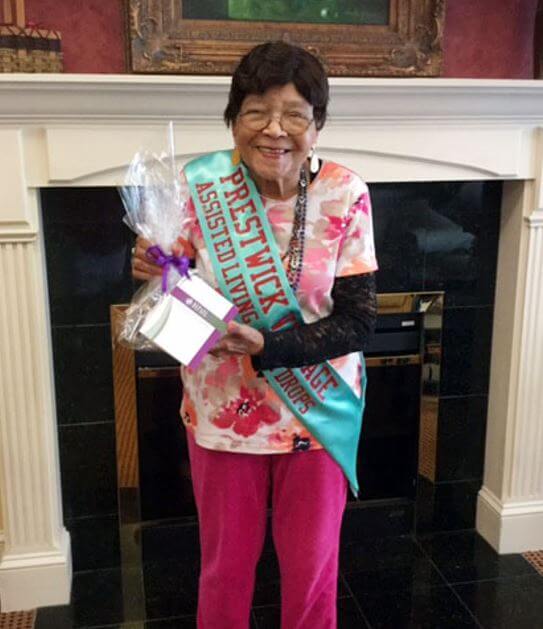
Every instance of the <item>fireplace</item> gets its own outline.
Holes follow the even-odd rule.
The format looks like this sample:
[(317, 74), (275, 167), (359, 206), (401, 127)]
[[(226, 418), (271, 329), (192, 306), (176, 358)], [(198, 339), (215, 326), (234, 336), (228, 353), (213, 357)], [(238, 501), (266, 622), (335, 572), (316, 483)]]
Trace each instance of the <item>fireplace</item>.
[[(79, 351), (95, 357), (109, 343), (105, 327), (77, 323), (78, 337), (65, 322), (52, 331), (46, 277), (44, 232), (40, 203), (40, 188), (112, 187), (121, 182), (126, 164), (140, 145), (160, 148), (167, 120), (174, 119), (180, 162), (202, 151), (222, 148), (231, 144), (219, 118), (229, 85), (227, 77), (46, 76), (0, 76), (0, 158), (3, 195), (0, 201), (0, 279), (5, 295), (0, 307), (0, 462), (0, 489), (4, 545), (0, 563), (0, 595), (3, 611), (67, 602), (71, 580), (70, 535), (65, 525), (81, 494), (74, 483), (61, 492), (59, 454), (87, 435), (89, 450), (77, 469), (79, 483), (84, 485), (93, 464), (99, 468), (91, 497), (105, 511), (115, 504), (116, 496), (103, 482), (115, 469), (106, 456), (115, 449), (112, 419), (101, 421), (104, 399), (82, 386), (69, 404), (55, 402), (53, 343), (81, 343)], [(469, 331), (485, 322), (493, 331), (482, 335), (471, 362), (471, 371), (462, 373), (454, 385), (463, 388), (489, 378), (486, 447), (482, 488), (477, 493), (477, 529), (500, 553), (543, 547), (543, 473), (540, 462), (543, 434), (538, 412), (543, 403), (541, 388), (543, 323), (539, 315), (543, 307), (543, 250), (542, 133), (543, 85), (533, 81), (476, 81), (428, 79), (336, 79), (332, 81), (332, 113), (320, 141), (322, 155), (354, 168), (371, 184), (394, 186), (399, 181), (421, 186), (425, 182), (484, 182), (498, 186), (503, 181), (495, 303), (490, 321), (476, 305), (464, 304), (459, 341), (448, 348), (458, 358)], [(485, 412), (478, 401), (457, 399), (451, 394), (443, 416), (468, 418)], [(83, 401), (93, 404), (97, 415), (89, 415), (82, 429), (69, 424)], [(478, 365), (478, 356), (491, 341), (491, 358), (488, 368)], [(84, 363), (87, 375), (107, 367), (103, 359)], [(404, 271), (380, 292), (397, 292)], [(117, 287), (127, 298), (133, 288), (120, 279)], [(77, 216), (90, 219), (91, 206), (79, 207)], [(69, 352), (62, 368), (69, 377), (72, 365)], [(457, 474), (453, 447), (447, 464)], [(72, 530), (74, 544), (82, 537), (82, 529)], [(106, 397), (109, 385), (105, 380), (97, 383)], [(73, 270), (68, 263), (65, 280), (68, 288)], [(128, 244), (115, 261), (126, 259)], [(429, 265), (439, 281), (439, 265)], [(448, 444), (460, 443), (453, 434)]]
[[(365, 354), (368, 377), (367, 399), (358, 457), (358, 476), (362, 484), (359, 500), (349, 497), (348, 508), (367, 507), (378, 502), (382, 520), (378, 529), (386, 529), (388, 515), (384, 508), (387, 503), (390, 511), (405, 510), (404, 529), (396, 533), (413, 533), (415, 526), (415, 502), (418, 472), (430, 482), (437, 481), (437, 430), (442, 346), (441, 342), (444, 299), (444, 292), (430, 292), (378, 294), (379, 313), (376, 332)], [(197, 516), (192, 490), (185, 430), (179, 416), (182, 389), (178, 361), (159, 351), (135, 352), (119, 343), (118, 336), (126, 306), (111, 306), (113, 379), (115, 406), (116, 455), (120, 527), (137, 524), (152, 526), (176, 519), (183, 521)], [(477, 455), (468, 464), (476, 464), (483, 458), (482, 441)], [(484, 434), (485, 417), (481, 415), (478, 419)], [(367, 536), (367, 529), (360, 534)]]
[[(396, 291), (379, 294), (379, 318), (375, 338), (365, 354), (368, 368), (368, 397), (359, 454), (360, 501), (350, 501), (344, 524), (345, 535), (351, 540), (378, 533), (402, 534), (474, 527), (476, 495), (481, 486), (485, 436), (490, 345), (501, 200), (500, 182), (431, 182), (423, 183), (371, 184), (377, 247), (381, 264), (378, 280), (380, 290)], [(139, 525), (147, 531), (140, 540), (154, 539), (161, 527), (169, 526), (170, 535), (186, 533), (185, 521), (195, 515), (184, 431), (177, 412), (181, 395), (177, 363), (163, 354), (139, 352), (135, 356), (117, 343), (113, 325), (113, 353), (121, 557), (150, 556), (149, 550), (133, 545), (132, 533)], [(63, 187), (43, 192), (44, 228), (49, 260), (58, 258), (53, 251), (68, 240), (60, 225), (70, 223), (76, 207), (93, 198), (95, 222), (101, 215), (97, 248), (102, 246), (102, 234), (107, 233), (113, 201), (108, 190), (73, 189), (69, 200)], [(464, 438), (471, 446), (456, 453), (453, 462), (447, 454), (452, 442)], [(69, 298), (54, 299), (62, 289), (51, 289), (52, 302), (64, 301), (64, 311), (72, 304)], [(445, 360), (442, 364), (442, 320), (446, 314)], [(466, 319), (478, 322), (467, 336), (461, 337)], [(459, 496), (461, 509), (447, 503), (451, 490)], [(477, 379), (468, 363), (477, 352)], [(80, 238), (88, 239), (86, 224), (80, 227)], [(50, 277), (50, 285), (63, 286), (58, 277)], [(445, 313), (443, 293), (429, 291), (442, 288), (447, 292)], [(446, 412), (452, 405), (469, 411)], [(115, 322), (121, 310), (115, 307), (111, 310)], [(462, 344), (462, 353), (452, 351), (454, 344)], [(123, 237), (119, 233), (117, 249), (123, 247)], [(419, 436), (421, 440), (421, 455), (417, 461)], [(69, 393), (60, 382), (57, 390)], [(116, 207), (119, 221), (123, 209)], [(417, 484), (417, 466), (422, 476)], [(397, 292), (409, 288), (418, 292)], [(421, 373), (424, 377), (421, 401)], [(83, 277), (76, 284), (86, 285)], [(49, 225), (55, 225), (54, 237)]]

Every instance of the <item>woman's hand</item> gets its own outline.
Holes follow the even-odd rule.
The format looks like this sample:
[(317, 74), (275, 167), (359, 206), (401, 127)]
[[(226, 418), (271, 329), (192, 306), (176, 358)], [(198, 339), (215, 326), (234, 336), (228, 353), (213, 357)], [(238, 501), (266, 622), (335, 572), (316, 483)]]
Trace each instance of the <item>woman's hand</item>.
[(243, 355), (241, 354), (256, 355), (262, 353), (264, 346), (264, 337), (259, 331), (249, 326), (232, 321), (228, 323), (227, 332), (210, 352), (214, 357), (223, 357), (233, 355)]
[[(231, 321), (228, 325), (227, 332), (220, 340), (210, 353), (217, 357), (242, 354), (257, 355), (262, 353), (264, 345), (264, 336), (257, 330), (247, 325)], [(151, 242), (138, 235), (132, 257), (132, 274), (134, 278), (146, 281), (162, 274), (162, 268), (149, 260), (146, 255), (147, 249), (152, 246)], [(173, 253), (179, 256), (183, 255), (183, 246), (177, 242), (172, 248)]]
[[(146, 254), (147, 249), (152, 246), (153, 243), (138, 235), (132, 255), (132, 274), (135, 279), (147, 281), (162, 274), (162, 267), (150, 261)], [(175, 243), (172, 247), (172, 252), (180, 257), (183, 253), (183, 248), (179, 243)]]

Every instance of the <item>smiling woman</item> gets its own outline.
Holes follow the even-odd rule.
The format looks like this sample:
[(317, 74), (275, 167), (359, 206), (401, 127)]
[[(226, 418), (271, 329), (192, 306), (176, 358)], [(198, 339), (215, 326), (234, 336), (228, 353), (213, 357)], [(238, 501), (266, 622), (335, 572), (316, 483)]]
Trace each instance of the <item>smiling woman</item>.
[[(224, 119), (231, 128), (235, 149), (205, 155), (186, 164), (183, 174), (190, 191), (187, 219), (179, 239), (203, 279), (217, 288), (238, 307), (240, 320), (229, 322), (227, 332), (196, 370), (182, 369), (184, 392), (181, 414), (187, 430), (193, 485), (199, 520), (202, 558), (199, 588), (198, 627), (248, 627), (256, 564), (263, 545), (269, 490), (273, 496), (273, 535), (282, 574), (282, 626), (304, 629), (336, 626), (339, 530), (346, 501), (347, 481), (357, 493), (356, 460), (365, 390), (364, 349), (371, 335), (376, 313), (374, 272), (376, 268), (370, 200), (366, 184), (348, 168), (317, 158), (316, 142), (326, 119), (329, 90), (327, 76), (319, 60), (302, 48), (281, 42), (257, 45), (241, 60), (233, 76)], [(133, 274), (141, 279), (158, 272), (145, 257), (145, 251), (152, 243), (138, 242)], [(307, 536), (307, 522), (313, 529)]]
[(249, 169), (262, 195), (273, 198), (286, 199), (297, 193), (300, 173), (310, 151), (315, 149), (319, 130), (324, 126), (329, 95), (328, 82), (322, 66), (318, 60), (301, 48), (277, 44), (265, 44), (254, 49), (253, 53), (243, 58), (233, 79), (228, 102), (224, 116), (227, 125), (231, 125), (236, 149), (245, 164)]

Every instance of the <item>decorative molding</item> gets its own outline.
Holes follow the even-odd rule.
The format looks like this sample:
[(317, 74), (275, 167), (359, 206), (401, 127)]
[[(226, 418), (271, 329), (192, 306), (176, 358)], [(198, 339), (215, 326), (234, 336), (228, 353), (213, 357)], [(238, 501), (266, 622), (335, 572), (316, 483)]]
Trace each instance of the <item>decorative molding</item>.
[[(3, 295), (0, 304), (0, 392), (0, 477), (3, 481), (0, 494), (5, 540), (4, 551), (0, 560), (0, 595), (3, 611), (17, 610), (25, 596), (37, 601), (43, 601), (43, 590), (39, 593), (24, 591), (29, 578), (42, 587), (51, 599), (60, 602), (69, 600), (70, 573), (69, 537), (62, 525), (55, 412), (52, 385), (52, 364), (47, 293), (44, 280), (43, 258), (38, 243), (2, 242), (0, 246), (0, 283)], [(28, 191), (26, 203), (37, 212), (37, 193)]]
[(535, 171), (536, 175), (535, 180), (534, 216), (543, 213), (543, 124), (536, 129), (535, 139), (537, 150), (536, 148), (534, 163), (535, 161)]
[(504, 501), (500, 500), (492, 491), (487, 488), (482, 488), (479, 493), (480, 497), (485, 500), (489, 507), (498, 514), (505, 514), (509, 516), (532, 514), (543, 514), (543, 499), (535, 501), (517, 501), (519, 500)]
[[(522, 334), (519, 351), (518, 382), (515, 401), (516, 405), (515, 415), (518, 419), (515, 425), (512, 457), (509, 462), (510, 468), (507, 473), (508, 481), (505, 491), (505, 500), (514, 497), (516, 501), (531, 497), (540, 497), (543, 506), (543, 468), (541, 456), (543, 449), (543, 422), (541, 422), (541, 410), (543, 406), (543, 389), (541, 385), (543, 370), (543, 319), (541, 315), (543, 311), (543, 240), (543, 222), (540, 216), (534, 217), (528, 217), (530, 227), (527, 237), (527, 258), (525, 270), (524, 306), (522, 314)], [(543, 548), (543, 527), (541, 532)]]
[(322, 59), (330, 76), (438, 76), (441, 68), (443, 27), (446, 0), (389, 0), (386, 20), (378, 24), (325, 23), (245, 20), (227, 19), (188, 19), (183, 9), (183, 0), (130, 0), (127, 4), (131, 68), (136, 73), (231, 74), (242, 55), (259, 43), (278, 40), (298, 43)]
[(543, 548), (543, 463), (540, 455), (543, 450), (543, 427), (540, 410), (543, 406), (543, 391), (541, 384), (543, 369), (543, 320), (541, 316), (543, 309), (543, 216), (540, 208), (543, 177), (543, 135), (540, 129), (533, 129), (533, 180), (506, 190), (501, 228), (494, 324), (484, 485), (479, 495), (476, 527), (499, 552), (519, 552)]
[(543, 208), (536, 210), (531, 216), (525, 217), (525, 220), (532, 229), (535, 229), (543, 227)]
[(501, 554), (518, 553), (541, 548), (543, 544), (543, 500), (520, 502), (509, 502), (503, 503), (489, 488), (483, 487), (478, 496), (476, 529)]
[(3, 555), (0, 567), (0, 599), (3, 612), (17, 611), (52, 605), (65, 605), (70, 602), (72, 574), (72, 568), (70, 536), (64, 527), (60, 532), (57, 546), (47, 552), (37, 553), (29, 552), (11, 556)]
[[(45, 305), (37, 300), (35, 278), (32, 267), (35, 260), (35, 254), (26, 250), (33, 245), (20, 243), (0, 245), (0, 275), (3, 292), (0, 308), (1, 365), (10, 365), (9, 369), (3, 369), (0, 381), (0, 443), (3, 477), (13, 479), (10, 489), (3, 494), (3, 513), (9, 553), (14, 552), (31, 544), (35, 546), (46, 544), (50, 533), (44, 517), (50, 507), (46, 506), (47, 484), (42, 467), (47, 465), (42, 440), (43, 430), (39, 424), (43, 403), (38, 358), (43, 341), (40, 337), (40, 326), (37, 321)], [(20, 472), (21, 466), (26, 470), (24, 476)]]
[[(325, 154), (328, 149), (346, 154), (357, 154), (362, 156), (384, 158), (391, 162), (396, 161), (405, 165), (414, 163), (428, 170), (427, 178), (432, 180), (431, 170), (437, 168), (442, 171), (450, 170), (452, 179), (461, 179), (466, 175), (469, 179), (506, 178), (520, 178), (526, 167), (522, 160), (523, 134), (519, 128), (509, 128), (489, 129), (484, 127), (466, 128), (462, 125), (437, 127), (422, 142), (420, 128), (408, 126), (398, 133), (398, 127), (376, 126), (366, 126), (366, 122), (362, 116), (355, 125), (349, 124), (342, 120), (332, 120), (321, 133), (319, 140), (319, 151)], [(380, 178), (370, 178), (369, 181), (389, 180), (390, 167)], [(349, 146), (345, 146), (346, 125), (348, 126)], [(442, 149), (443, 145), (448, 147), (445, 155)], [(439, 175), (434, 178), (439, 181)]]
[(28, 230), (21, 228), (19, 224), (7, 223), (0, 223), (0, 244), (12, 242), (34, 242), (37, 238), (37, 234), (29, 229)]
[[(522, 155), (523, 135), (519, 129), (510, 128), (493, 130), (454, 128), (436, 129), (429, 142), (419, 142), (417, 129), (409, 128), (398, 134), (397, 129), (383, 128), (364, 128), (362, 120), (356, 128), (349, 127), (349, 138), (353, 148), (345, 146), (345, 124), (332, 122), (322, 133), (319, 142), (320, 152), (327, 157), (341, 162), (362, 173), (367, 182), (401, 180), (406, 168), (411, 172), (402, 180), (508, 178), (515, 178), (528, 175)], [(91, 180), (113, 185), (122, 183), (127, 165), (141, 145), (159, 152), (166, 144), (166, 124), (161, 125), (125, 125), (115, 130), (115, 143), (110, 142), (111, 128), (91, 124), (74, 126), (52, 126), (45, 129), (46, 151), (46, 167), (41, 171), (46, 175), (43, 180), (32, 179), (32, 185), (81, 184)], [(230, 134), (219, 121), (205, 125), (180, 121), (175, 127), (175, 143), (180, 164), (195, 153), (222, 149), (231, 144)], [(445, 143), (448, 147), (447, 156), (443, 155), (442, 147)], [(468, 153), (464, 148), (470, 142), (472, 147)], [(85, 145), (84, 153), (79, 149)]]
[[(73, 122), (78, 124), (90, 121), (122, 125), (129, 123), (172, 120), (203, 121), (221, 121), (230, 82), (230, 77), (173, 76), (27, 74), (0, 75), (0, 123), (35, 122)], [(531, 121), (541, 124), (543, 107), (543, 85), (541, 81), (529, 80), (427, 79), (389, 79), (332, 78), (331, 83), (330, 123), (339, 119), (364, 121), (368, 124), (391, 121), (400, 123), (435, 124), (479, 124), (490, 125)]]
[(0, 129), (0, 145), (2, 149), (0, 153), (0, 184), (2, 191), (0, 198), (0, 241), (30, 241), (36, 237), (37, 228), (27, 204), (27, 193), (26, 170), (24, 160), (24, 147), (21, 129)]

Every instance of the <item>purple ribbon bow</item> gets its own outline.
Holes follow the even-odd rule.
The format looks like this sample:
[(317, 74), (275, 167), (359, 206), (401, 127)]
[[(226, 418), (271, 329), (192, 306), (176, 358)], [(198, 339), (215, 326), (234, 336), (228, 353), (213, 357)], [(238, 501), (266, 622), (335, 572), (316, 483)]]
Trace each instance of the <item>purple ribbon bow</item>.
[(186, 256), (166, 255), (160, 246), (156, 245), (146, 249), (146, 255), (150, 261), (162, 267), (162, 292), (166, 293), (168, 289), (168, 275), (170, 268), (175, 267), (180, 275), (189, 278), (189, 258)]

